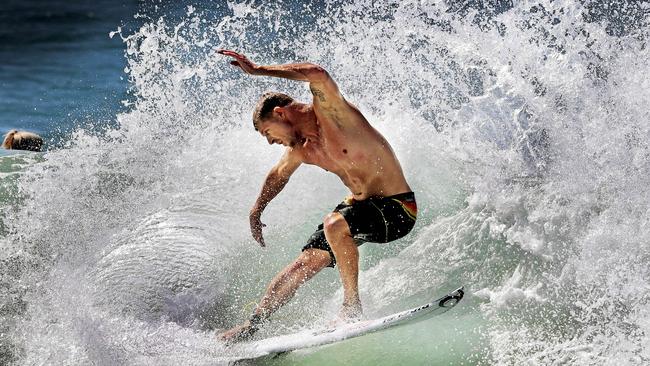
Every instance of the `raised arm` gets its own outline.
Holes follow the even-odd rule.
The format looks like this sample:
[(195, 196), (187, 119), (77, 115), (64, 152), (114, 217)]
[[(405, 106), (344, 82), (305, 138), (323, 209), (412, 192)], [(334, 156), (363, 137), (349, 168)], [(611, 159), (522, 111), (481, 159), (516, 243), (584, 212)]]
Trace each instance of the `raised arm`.
[(276, 65), (258, 65), (249, 60), (246, 56), (230, 50), (218, 50), (219, 53), (233, 58), (231, 65), (238, 67), (243, 71), (252, 75), (260, 75), (277, 77), (309, 82), (312, 93), (314, 97), (314, 103), (324, 108), (346, 102), (340, 93), (337, 85), (324, 68), (312, 63), (299, 63)]
[(262, 233), (262, 229), (265, 225), (261, 221), (261, 215), (264, 210), (270, 201), (278, 195), (286, 185), (290, 177), (301, 164), (302, 161), (296, 152), (289, 147), (280, 160), (270, 171), (267, 175), (264, 182), (260, 193), (251, 211), (249, 216), (251, 232), (255, 240), (264, 248), (265, 245)]

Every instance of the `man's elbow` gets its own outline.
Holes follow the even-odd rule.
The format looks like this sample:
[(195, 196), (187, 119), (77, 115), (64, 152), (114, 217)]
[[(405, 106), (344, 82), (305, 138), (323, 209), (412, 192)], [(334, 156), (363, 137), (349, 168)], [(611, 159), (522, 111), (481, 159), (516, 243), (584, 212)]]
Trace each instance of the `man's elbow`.
[(288, 182), (290, 175), (281, 168), (274, 168), (274, 169), (270, 171), (267, 177), (267, 179), (271, 180), (275, 185), (283, 185), (287, 183), (285, 182)]
[(308, 63), (305, 71), (307, 76), (310, 81), (316, 81), (314, 82), (322, 81), (326, 80), (330, 78), (329, 74), (324, 68), (319, 65), (311, 63)]
[(277, 178), (281, 185), (282, 184), (283, 185), (287, 183), (289, 180), (291, 176), (291, 172), (287, 171), (284, 169), (279, 169), (277, 173)]

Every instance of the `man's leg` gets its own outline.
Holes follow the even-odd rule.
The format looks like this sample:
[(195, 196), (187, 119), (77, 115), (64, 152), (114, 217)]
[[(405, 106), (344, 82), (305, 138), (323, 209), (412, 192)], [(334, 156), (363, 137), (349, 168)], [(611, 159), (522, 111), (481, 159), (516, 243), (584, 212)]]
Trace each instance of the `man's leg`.
[(339, 212), (335, 212), (328, 215), (324, 222), (324, 230), (326, 238), (335, 256), (337, 266), (338, 266), (344, 291), (344, 298), (342, 307), (339, 313), (339, 318), (345, 321), (354, 320), (360, 318), (362, 314), (362, 309), (358, 291), (358, 271), (359, 255), (358, 248), (351, 234), (349, 226), (344, 217)]
[(294, 295), (297, 289), (305, 282), (310, 279), (324, 268), (330, 264), (331, 260), (329, 253), (323, 250), (317, 249), (306, 249), (295, 261), (286, 267), (271, 281), (261, 302), (255, 310), (255, 314), (259, 315), (263, 318), (267, 318), (272, 313), (288, 302)]
[[(260, 321), (264, 320), (286, 303), (293, 297), (297, 289), (305, 282), (310, 279), (321, 270), (330, 264), (331, 260), (330, 255), (327, 251), (313, 248), (304, 250), (298, 258), (286, 267), (272, 279), (260, 303), (255, 310), (253, 316)], [(237, 341), (253, 334), (257, 329), (257, 324), (251, 324), (251, 320), (245, 323), (220, 334), (218, 338), (223, 341)]]

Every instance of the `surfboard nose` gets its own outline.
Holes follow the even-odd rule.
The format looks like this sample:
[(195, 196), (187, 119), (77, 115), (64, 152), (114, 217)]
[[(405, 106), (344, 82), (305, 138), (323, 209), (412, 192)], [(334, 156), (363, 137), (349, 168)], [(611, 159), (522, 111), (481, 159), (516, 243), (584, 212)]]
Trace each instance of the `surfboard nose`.
[(441, 299), (438, 304), (441, 307), (449, 308), (454, 306), (463, 298), (464, 294), (464, 287), (461, 287), (456, 290)]

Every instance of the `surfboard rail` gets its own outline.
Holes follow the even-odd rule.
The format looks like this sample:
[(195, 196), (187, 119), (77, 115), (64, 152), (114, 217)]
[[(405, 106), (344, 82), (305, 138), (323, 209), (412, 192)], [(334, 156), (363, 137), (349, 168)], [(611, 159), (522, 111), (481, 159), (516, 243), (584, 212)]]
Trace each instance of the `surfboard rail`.
[(458, 304), (464, 296), (464, 287), (460, 287), (455, 290), (429, 303), (380, 318), (347, 324), (334, 328), (316, 331), (306, 331), (293, 334), (274, 337), (252, 342), (257, 353), (267, 355), (283, 353), (305, 348), (315, 347), (337, 342), (406, 324), (412, 324), (446, 312)]

